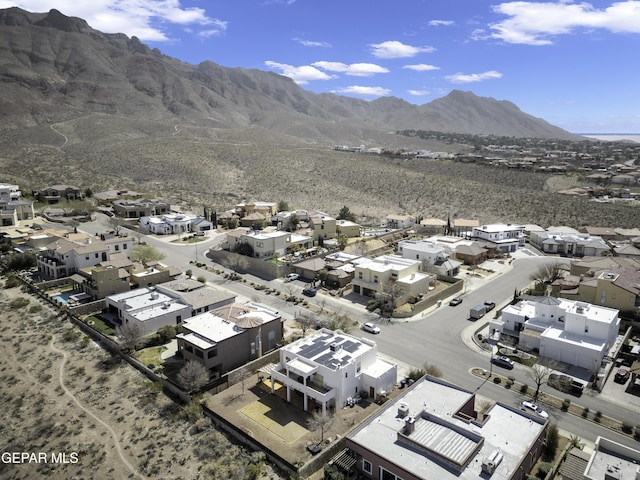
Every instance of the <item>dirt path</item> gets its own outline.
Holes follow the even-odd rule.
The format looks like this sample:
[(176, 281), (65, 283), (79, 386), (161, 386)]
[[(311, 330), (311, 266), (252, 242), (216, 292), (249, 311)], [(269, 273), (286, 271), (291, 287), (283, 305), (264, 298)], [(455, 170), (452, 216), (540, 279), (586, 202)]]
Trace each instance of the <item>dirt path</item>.
[(63, 357), (59, 367), (58, 375), (58, 379), (60, 386), (67, 395), (72, 398), (77, 407), (90, 416), (97, 422), (103, 426), (110, 434), (112, 438), (119, 456), (122, 462), (136, 478), (146, 478), (138, 473), (135, 467), (130, 464), (123, 451), (121, 443), (118, 438), (118, 435), (112, 427), (83, 405), (81, 401), (65, 386), (64, 379), (65, 366), (68, 359), (68, 355), (66, 351), (56, 348), (54, 344), (55, 336), (52, 336), (49, 346), (53, 351), (59, 354)]

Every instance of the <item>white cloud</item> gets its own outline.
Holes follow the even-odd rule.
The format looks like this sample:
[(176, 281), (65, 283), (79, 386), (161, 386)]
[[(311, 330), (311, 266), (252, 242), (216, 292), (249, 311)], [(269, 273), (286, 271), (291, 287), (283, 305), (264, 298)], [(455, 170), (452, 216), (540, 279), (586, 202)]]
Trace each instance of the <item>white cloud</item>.
[(391, 92), (391, 90), (381, 87), (375, 87), (361, 86), (353, 85), (348, 87), (332, 90), (332, 93), (352, 95), (367, 96), (373, 96), (377, 97), (389, 95)]
[(451, 20), (433, 20), (428, 22), (429, 27), (430, 26), (450, 26), (454, 24), (455, 22)]
[(416, 71), (429, 71), (438, 70), (441, 68), (436, 66), (425, 64), (414, 64), (412, 65), (406, 65), (401, 68), (406, 69), (410, 69)]
[(227, 22), (207, 16), (205, 10), (197, 7), (183, 8), (178, 0), (139, 0), (135, 1), (113, 0), (94, 0), (90, 1), (66, 0), (25, 0), (16, 2), (11, 0), (0, 0), (0, 8), (6, 8), (14, 6), (33, 12), (46, 12), (52, 9), (56, 9), (68, 16), (79, 17), (87, 21), (90, 26), (105, 33), (123, 33), (129, 36), (135, 36), (144, 41), (166, 41), (171, 40), (162, 28), (162, 24), (177, 24), (184, 27), (194, 25), (206, 27), (199, 35), (204, 37), (208, 37), (224, 33), (227, 28)]
[(299, 38), (294, 38), (293, 40), (299, 43), (304, 46), (311, 47), (321, 47), (328, 48), (332, 47), (331, 43), (319, 41), (311, 41)]
[(295, 66), (279, 63), (272, 61), (265, 61), (265, 65), (294, 80), (297, 84), (302, 85), (306, 84), (310, 81), (319, 80), (329, 80), (337, 77), (329, 75), (314, 67), (309, 65), (301, 66)]
[(627, 0), (613, 3), (608, 7), (599, 10), (588, 3), (573, 4), (570, 0), (565, 0), (557, 3), (548, 3), (517, 1), (498, 4), (492, 8), (497, 13), (510, 17), (502, 21), (488, 25), (492, 31), (491, 37), (499, 39), (508, 43), (538, 45), (547, 45), (553, 43), (552, 37), (572, 33), (578, 29), (604, 29), (614, 33), (640, 33), (640, 0)]
[(386, 68), (372, 63), (362, 63), (346, 64), (339, 62), (318, 61), (311, 64), (312, 66), (320, 68), (327, 71), (331, 71), (343, 73), (347, 75), (354, 76), (366, 77), (381, 73), (387, 73), (390, 71)]
[(503, 77), (502, 73), (493, 70), (481, 73), (467, 74), (458, 73), (445, 77), (448, 80), (452, 83), (458, 84), (467, 83), (477, 82), (492, 79), (497, 79)]
[(416, 56), (420, 53), (431, 53), (437, 50), (433, 47), (427, 46), (418, 47), (404, 44), (398, 41), (386, 41), (378, 44), (370, 44), (372, 54), (378, 58), (385, 58), (389, 59), (394, 58), (404, 58)]
[(427, 90), (409, 90), (407, 91), (410, 95), (417, 96), (425, 96), (430, 94), (431, 92)]

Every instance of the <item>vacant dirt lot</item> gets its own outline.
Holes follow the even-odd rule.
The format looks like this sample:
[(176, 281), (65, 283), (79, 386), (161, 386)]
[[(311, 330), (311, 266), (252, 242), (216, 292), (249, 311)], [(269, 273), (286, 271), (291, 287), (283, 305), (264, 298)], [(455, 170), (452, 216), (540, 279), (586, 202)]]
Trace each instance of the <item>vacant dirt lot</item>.
[(261, 454), (251, 454), (231, 444), (203, 418), (193, 415), (191, 424), (186, 418), (191, 409), (178, 406), (158, 391), (157, 387), (127, 364), (111, 356), (47, 306), (17, 288), (0, 289), (0, 454), (0, 479), (92, 479), (155, 478), (170, 479), (237, 478), (276, 477), (264, 467)]

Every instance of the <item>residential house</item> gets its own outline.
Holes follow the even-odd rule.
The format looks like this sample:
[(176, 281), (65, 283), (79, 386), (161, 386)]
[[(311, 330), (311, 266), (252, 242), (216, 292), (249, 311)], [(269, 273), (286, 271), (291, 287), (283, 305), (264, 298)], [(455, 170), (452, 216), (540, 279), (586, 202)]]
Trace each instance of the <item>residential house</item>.
[(421, 232), (432, 235), (439, 235), (446, 234), (447, 222), (443, 220), (435, 218), (431, 218), (427, 219), (422, 219), (419, 224)]
[(393, 389), (397, 381), (397, 366), (382, 359), (377, 355), (376, 343), (370, 340), (349, 335), (339, 330), (333, 331), (325, 328), (280, 348), (280, 363), (267, 368), (271, 376), (271, 388), (274, 393), (276, 381), (286, 389), (286, 400), (291, 403), (291, 395), (296, 392), (302, 395), (304, 411), (312, 411), (315, 407), (321, 407), (323, 414), (330, 408), (342, 408), (348, 403), (349, 399), (357, 396), (368, 397), (374, 400), (387, 394)]
[(473, 242), (473, 243), (465, 245), (464, 244), (456, 246), (455, 251), (455, 258), (467, 265), (477, 265), (487, 260), (489, 254), (488, 250), (477, 242)]
[(329, 239), (335, 238), (337, 233), (337, 223), (335, 218), (328, 215), (327, 214), (317, 210), (309, 210), (309, 226), (312, 232), (313, 240), (317, 242)]
[(530, 300), (523, 300), (516, 304), (505, 307), (500, 318), (490, 320), (490, 335), (503, 334), (517, 339), (519, 348), (526, 350), (538, 350), (540, 357), (546, 358), (591, 371), (597, 371), (603, 359), (614, 345), (617, 337), (620, 323), (618, 310), (574, 300), (545, 296)]
[(112, 254), (123, 253), (128, 257), (133, 245), (133, 239), (126, 237), (115, 237), (104, 240), (82, 234), (67, 234), (67, 237), (58, 237), (47, 245), (43, 251), (36, 255), (36, 260), (40, 277), (46, 279), (67, 277), (86, 267), (91, 267), (110, 260)]
[(255, 212), (262, 214), (264, 217), (269, 218), (277, 213), (277, 203), (273, 202), (254, 201), (250, 202), (245, 202), (235, 205), (235, 213), (240, 217), (244, 217), (251, 214)]
[(449, 259), (449, 255), (444, 247), (434, 242), (427, 239), (417, 240), (403, 240), (398, 243), (398, 252), (403, 258), (419, 260), (422, 262), (421, 270), (427, 272), (431, 272), (443, 277), (455, 277), (459, 272), (461, 262)]
[(637, 479), (640, 475), (640, 451), (626, 446), (604, 437), (597, 436), (594, 449), (584, 450), (574, 447), (569, 451), (565, 460), (561, 466), (559, 472), (561, 480), (579, 480), (602, 479), (608, 480)]
[(346, 220), (341, 219), (336, 221), (336, 233), (338, 236), (343, 235), (349, 238), (353, 238), (361, 236), (361, 232), (362, 228), (359, 224)]
[(11, 201), (20, 200), (22, 195), (20, 188), (18, 185), (4, 183), (0, 183), (0, 205), (8, 203)]
[(617, 232), (612, 228), (606, 227), (582, 226), (577, 229), (581, 233), (585, 233), (593, 237), (599, 237), (606, 241), (611, 241), (619, 239)]
[(164, 265), (158, 262), (149, 262), (144, 265), (140, 263), (134, 263), (132, 267), (130, 278), (131, 287), (134, 288), (148, 287), (169, 282), (177, 277), (182, 273), (179, 269), (169, 266)]
[(628, 243), (624, 244), (614, 243), (613, 248), (614, 255), (622, 257), (632, 257), (640, 260), (640, 249), (632, 244)]
[(134, 191), (122, 190), (108, 190), (106, 191), (93, 193), (93, 198), (98, 205), (105, 206), (112, 205), (114, 201), (121, 200), (135, 200), (141, 198), (142, 194)]
[(602, 238), (598, 237), (594, 237), (584, 233), (570, 234), (561, 233), (550, 231), (544, 232), (532, 232), (530, 239), (530, 243), (538, 248), (545, 253), (566, 256), (575, 256), (579, 257), (586, 256), (601, 256), (606, 255), (610, 252), (610, 248)]
[(258, 226), (261, 228), (268, 223), (268, 217), (265, 215), (257, 211), (253, 211), (240, 218), (240, 227), (251, 227)]
[(22, 220), (23, 221), (33, 220), (35, 213), (32, 201), (20, 200), (12, 200), (5, 203), (0, 203), (0, 227), (13, 226), (18, 226)]
[(471, 236), (473, 232), (473, 229), (480, 226), (479, 220), (459, 218), (455, 218), (453, 221), (453, 234), (459, 236)]
[(227, 233), (227, 241), (230, 251), (234, 251), (242, 244), (247, 244), (253, 249), (253, 257), (257, 258), (268, 259), (284, 255), (291, 244), (292, 233), (283, 231), (272, 231), (268, 232), (251, 230), (245, 227), (241, 227)]
[(114, 213), (117, 217), (132, 219), (139, 219), (143, 217), (148, 217), (167, 214), (170, 212), (170, 204), (160, 199), (143, 199), (133, 200), (122, 199), (114, 201), (112, 205)]
[(415, 224), (415, 217), (406, 214), (402, 215), (395, 214), (391, 214), (386, 216), (386, 227), (394, 229), (400, 229), (409, 228)]
[(169, 213), (159, 216), (148, 216), (140, 217), (139, 222), (140, 228), (149, 232), (160, 235), (175, 234), (199, 231), (207, 231), (212, 229), (213, 225), (212, 223), (200, 216), (187, 214), (175, 213)]
[(422, 263), (420, 260), (407, 259), (394, 255), (384, 255), (373, 259), (369, 258), (363, 258), (357, 261), (352, 283), (354, 293), (371, 297), (391, 296), (395, 307), (400, 305), (427, 292), (436, 280), (435, 274), (420, 272)]
[(67, 185), (56, 185), (48, 187), (33, 193), (38, 201), (42, 203), (55, 204), (61, 201), (67, 201), (80, 200), (84, 198), (84, 194), (78, 187)]
[(257, 358), (277, 348), (283, 337), (283, 321), (278, 312), (260, 304), (250, 302), (248, 303), (232, 303), (223, 307), (188, 318), (182, 324), (183, 332), (177, 335), (178, 349), (185, 361), (192, 360), (205, 364), (211, 378), (216, 378)]
[(552, 295), (572, 300), (595, 304), (629, 312), (640, 308), (640, 272), (637, 268), (623, 267), (593, 270), (581, 275), (568, 275), (552, 284)]
[(131, 288), (130, 280), (133, 263), (126, 254), (120, 253), (111, 255), (109, 260), (93, 266), (83, 268), (71, 276), (71, 280), (75, 282), (79, 290), (87, 295), (94, 300), (105, 298), (106, 296), (129, 291)]
[(572, 260), (570, 264), (570, 274), (576, 276), (587, 275), (591, 271), (610, 268), (627, 267), (640, 270), (640, 260), (630, 257), (618, 257), (614, 256), (594, 257), (586, 256), (581, 258)]
[(481, 226), (473, 228), (471, 234), (472, 238), (480, 239), (493, 244), (498, 252), (505, 253), (515, 252), (519, 246), (523, 246), (525, 242), (524, 225), (508, 224), (486, 224)]
[(312, 281), (318, 278), (319, 273), (323, 270), (327, 270), (327, 265), (325, 259), (318, 257), (307, 259), (296, 263), (291, 266), (292, 272), (297, 273), (300, 277), (309, 281)]
[(156, 287), (147, 287), (139, 289), (132, 290), (109, 296), (105, 298), (107, 308), (119, 324), (130, 324), (137, 325), (143, 335), (154, 333), (160, 328), (171, 325), (178, 325), (185, 319), (191, 317), (191, 306), (181, 301), (177, 298), (157, 290)]
[(346, 450), (337, 462), (349, 468), (355, 468), (362, 477), (380, 480), (394, 479), (413, 480), (474, 480), (482, 478), (525, 480), (543, 451), (547, 424), (546, 420), (503, 403), (494, 403), (485, 414), (476, 411), (477, 398), (474, 392), (466, 390), (440, 379), (424, 376), (347, 435)]
[(349, 284), (353, 279), (355, 272), (355, 263), (361, 256), (340, 251), (325, 255), (324, 259), (329, 269), (325, 282), (326, 285), (331, 288), (341, 288)]
[(157, 284), (156, 289), (158, 292), (166, 294), (186, 304), (190, 305), (191, 309), (190, 316), (194, 316), (201, 313), (218, 309), (231, 304), (235, 301), (236, 295), (225, 290), (215, 288), (196, 280), (188, 278), (178, 278), (165, 283)]

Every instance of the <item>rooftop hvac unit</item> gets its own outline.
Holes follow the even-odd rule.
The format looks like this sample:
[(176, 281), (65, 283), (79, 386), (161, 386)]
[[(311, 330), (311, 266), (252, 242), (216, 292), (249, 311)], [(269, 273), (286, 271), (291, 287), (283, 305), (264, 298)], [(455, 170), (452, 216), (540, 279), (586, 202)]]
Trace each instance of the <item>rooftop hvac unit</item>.
[(407, 404), (401, 403), (398, 407), (398, 415), (400, 418), (404, 418), (409, 415), (409, 407)]
[(488, 456), (483, 459), (482, 467), (482, 471), (490, 475), (492, 475), (495, 471), (503, 459), (503, 455), (501, 454), (499, 449), (494, 451)]

